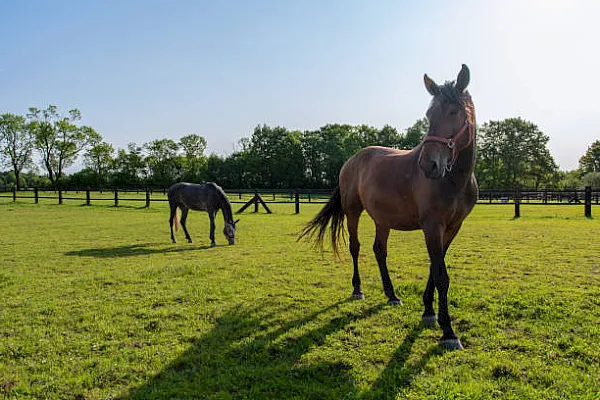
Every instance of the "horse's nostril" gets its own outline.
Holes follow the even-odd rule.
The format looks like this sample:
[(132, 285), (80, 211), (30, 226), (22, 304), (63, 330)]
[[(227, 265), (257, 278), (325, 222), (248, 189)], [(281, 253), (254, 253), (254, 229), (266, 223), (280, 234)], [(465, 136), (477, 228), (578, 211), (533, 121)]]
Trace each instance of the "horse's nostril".
[(436, 171), (437, 169), (437, 163), (434, 161), (430, 161), (429, 166), (429, 172), (431, 173)]

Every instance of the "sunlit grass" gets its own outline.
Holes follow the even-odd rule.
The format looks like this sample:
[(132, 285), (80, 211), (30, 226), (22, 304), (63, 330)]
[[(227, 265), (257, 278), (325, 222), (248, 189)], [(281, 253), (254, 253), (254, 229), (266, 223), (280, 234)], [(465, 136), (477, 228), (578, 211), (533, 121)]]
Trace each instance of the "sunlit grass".
[(217, 247), (209, 248), (208, 219), (205, 213), (191, 213), (187, 224), (195, 243), (186, 244), (180, 231), (178, 244), (170, 244), (167, 204), (159, 201), (146, 210), (139, 201), (116, 209), (109, 201), (90, 206), (74, 201), (62, 204), (2, 201), (0, 233), (0, 398), (106, 399), (227, 398), (285, 399), (290, 398), (372, 399), (471, 398), (598, 398), (600, 383), (600, 264), (599, 221), (583, 218), (583, 207), (523, 205), (519, 220), (512, 220), (514, 206), (476, 206), (447, 255), (451, 281), (450, 308), (456, 330), (466, 348), (463, 352), (446, 352), (436, 344), (440, 331), (421, 328), (421, 295), (427, 279), (428, 263), (422, 232), (392, 232), (389, 247), (390, 274), (404, 305), (397, 307), (387, 306), (371, 247), (374, 229), (366, 214), (360, 228), (362, 246), (361, 269), (366, 300), (355, 302), (347, 300), (352, 292), (350, 255), (338, 260), (329, 252), (314, 251), (309, 244), (296, 242), (296, 233), (318, 210), (321, 205), (302, 205), (302, 213), (295, 216), (293, 204), (273, 204), (274, 215), (241, 213), (236, 246), (225, 246), (220, 215), (217, 226)]

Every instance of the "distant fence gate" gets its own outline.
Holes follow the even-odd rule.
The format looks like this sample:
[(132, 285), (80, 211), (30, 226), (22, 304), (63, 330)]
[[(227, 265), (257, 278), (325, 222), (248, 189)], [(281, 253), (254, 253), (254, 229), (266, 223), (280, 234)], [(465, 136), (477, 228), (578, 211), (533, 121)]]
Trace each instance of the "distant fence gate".
[[(12, 198), (13, 203), (21, 199), (28, 199), (37, 204), (42, 199), (56, 200), (61, 205), (65, 200), (72, 201), (79, 201), (84, 204), (89, 205), (99, 202), (109, 202), (117, 208), (121, 202), (136, 202), (143, 203), (143, 207), (150, 207), (152, 202), (167, 202), (167, 188), (65, 188), (57, 189), (31, 188), (18, 190), (14, 187), (0, 187), (0, 198)], [(584, 214), (587, 218), (592, 218), (592, 204), (598, 205), (600, 201), (600, 190), (593, 190), (589, 186), (584, 189), (570, 190), (544, 190), (540, 191), (528, 190), (513, 191), (501, 190), (480, 190), (477, 204), (503, 205), (514, 204), (514, 218), (520, 217), (521, 205), (557, 205), (582, 206)], [(267, 204), (289, 204), (294, 206), (295, 214), (300, 212), (301, 204), (326, 203), (333, 190), (325, 189), (227, 189), (226, 192), (230, 199), (231, 203), (248, 205), (255, 204), (254, 212), (259, 212), (258, 204), (262, 203), (268, 208)], [(247, 207), (242, 207), (242, 211)]]

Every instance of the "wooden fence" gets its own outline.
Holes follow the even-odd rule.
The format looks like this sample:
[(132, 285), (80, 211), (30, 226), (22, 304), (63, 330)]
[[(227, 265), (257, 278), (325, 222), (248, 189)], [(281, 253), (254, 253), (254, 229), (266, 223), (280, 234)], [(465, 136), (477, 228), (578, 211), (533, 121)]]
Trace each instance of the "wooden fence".
[[(166, 189), (128, 189), (124, 188), (92, 189), (71, 188), (51, 190), (37, 188), (18, 190), (11, 188), (0, 188), (0, 198), (11, 198), (15, 202), (20, 199), (28, 199), (37, 204), (42, 199), (57, 200), (60, 205), (66, 200), (77, 201), (90, 206), (93, 202), (109, 202), (117, 208), (120, 202), (143, 202), (145, 207), (150, 207), (153, 202), (167, 202)], [(520, 217), (521, 206), (540, 205), (555, 205), (582, 206), (585, 217), (592, 218), (592, 204), (598, 205), (600, 201), (600, 190), (593, 190), (590, 186), (582, 190), (507, 191), (503, 190), (480, 190), (477, 204), (501, 205), (514, 204), (514, 218)], [(226, 192), (232, 204), (245, 204), (244, 210), (256, 196), (266, 204), (293, 204), (295, 212), (299, 214), (301, 204), (318, 203), (326, 203), (331, 193), (329, 189), (262, 189), (258, 190), (242, 189), (228, 189)], [(258, 212), (261, 201), (254, 201), (254, 212)]]

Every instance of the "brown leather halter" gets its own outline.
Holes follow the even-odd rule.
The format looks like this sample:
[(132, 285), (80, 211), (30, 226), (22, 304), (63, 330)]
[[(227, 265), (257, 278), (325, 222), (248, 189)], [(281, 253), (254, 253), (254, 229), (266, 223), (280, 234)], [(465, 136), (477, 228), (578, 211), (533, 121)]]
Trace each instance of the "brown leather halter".
[[(450, 172), (458, 157), (459, 152), (470, 146), (472, 144), (474, 131), (473, 126), (467, 118), (464, 123), (459, 132), (455, 135), (449, 138), (445, 138), (429, 135), (425, 136), (423, 140), (424, 143), (431, 142), (436, 142), (444, 144), (450, 149), (452, 150), (452, 156), (451, 163), (445, 166), (446, 171)], [(468, 134), (468, 141), (465, 145), (460, 148), (457, 145), (466, 131)]]

